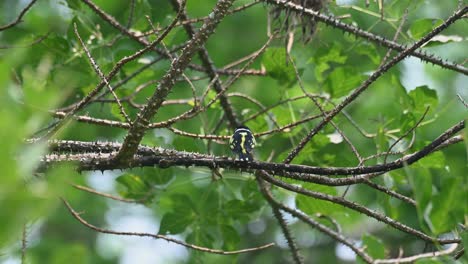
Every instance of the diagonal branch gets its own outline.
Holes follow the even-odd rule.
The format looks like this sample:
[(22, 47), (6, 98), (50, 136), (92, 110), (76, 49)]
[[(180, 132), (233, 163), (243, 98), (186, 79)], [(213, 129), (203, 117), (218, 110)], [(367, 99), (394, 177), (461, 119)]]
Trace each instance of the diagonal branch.
[(385, 215), (354, 202), (347, 200), (343, 198), (309, 190), (295, 185), (292, 185), (276, 179), (266, 173), (262, 173), (261, 177), (272, 184), (296, 193), (298, 193), (317, 199), (341, 205), (355, 211), (366, 215), (377, 220), (387, 224), (405, 233), (413, 235), (423, 240), (429, 242), (433, 242), (438, 240), (425, 234), (418, 230), (414, 229), (395, 220)]
[[(408, 49), (405, 45), (401, 45), (393, 41), (388, 40), (384, 38), (348, 24), (342, 22), (334, 18), (296, 4), (291, 1), (281, 0), (263, 0), (263, 1), (284, 7), (285, 8), (309, 17), (316, 20), (349, 33), (359, 36), (391, 49), (402, 52)], [(432, 55), (420, 51), (412, 50), (406, 55), (411, 55), (420, 58), (420, 59), (440, 66), (444, 68), (452, 70), (468, 75), (468, 68), (466, 68), (461, 65), (447, 62)]]
[(126, 112), (117, 95), (114, 91), (114, 90), (110, 84), (108, 79), (106, 78), (95, 60), (92, 56), (86, 45), (82, 39), (78, 31), (76, 23), (73, 24), (74, 28), (74, 32), (79, 41), (83, 48), (92, 66), (96, 73), (99, 77), (102, 82), (104, 82), (113, 96), (119, 108), (120, 113), (129, 124), (131, 124), (131, 122), (130, 118)]
[(0, 27), (0, 31), (2, 31), (10, 28), (15, 26), (21, 22), (23, 17), (30, 9), (35, 3), (38, 0), (32, 0), (20, 13), (17, 18), (13, 21), (5, 25), (1, 26)]
[[(130, 56), (126, 56), (118, 61), (110, 72), (103, 78), (101, 78), (101, 82), (90, 92), (81, 100), (73, 105), (71, 109), (65, 115), (61, 121), (55, 125), (53, 129), (49, 132), (47, 136), (51, 136), (55, 133), (76, 113), (85, 107), (101, 90), (120, 70), (123, 66), (130, 62), (135, 60), (141, 56), (154, 47), (163, 40), (176, 24), (179, 19), (180, 14), (178, 14), (172, 22), (162, 34), (158, 36), (158, 38)], [(111, 92), (116, 89), (117, 85), (114, 88), (110, 88), (109, 91)]]
[(293, 150), (288, 154), (283, 163), (290, 163), (294, 159), (310, 140), (314, 136), (339, 113), (348, 105), (352, 102), (375, 81), (391, 68), (433, 37), (445, 29), (466, 14), (468, 10), (468, 5), (462, 9), (457, 11), (439, 26), (437, 27), (410, 47), (402, 52), (400, 53), (387, 63), (378, 68), (373, 74), (340, 103), (340, 104), (327, 114), (319, 124), (307, 134)]
[[(209, 55), (208, 50), (202, 45), (198, 53), (204, 67), (208, 74), (210, 79), (214, 81), (213, 87), (218, 94), (222, 92), (223, 88), (220, 80), (216, 71), (216, 68), (212, 60)], [(219, 99), (230, 125), (233, 130), (240, 125), (240, 123), (237, 117), (227, 96), (223, 94)], [(171, 0), (171, 3), (177, 11), (182, 13), (181, 17), (184, 21), (189, 19), (185, 11), (183, 6), (181, 6), (178, 0)], [(195, 30), (192, 24), (184, 24), (183, 26), (190, 38), (193, 38), (195, 34)]]
[(127, 163), (131, 161), (134, 155), (151, 119), (156, 113), (171, 90), (175, 83), (176, 78), (180, 76), (190, 62), (195, 53), (201, 48), (225, 15), (229, 8), (232, 4), (233, 0), (219, 0), (209, 17), (198, 32), (193, 37), (182, 51), (181, 55), (177, 59), (173, 61), (169, 70), (162, 78), (159, 83), (156, 90), (148, 101), (147, 105), (138, 113), (137, 117), (129, 131), (120, 150), (115, 159), (120, 162)]

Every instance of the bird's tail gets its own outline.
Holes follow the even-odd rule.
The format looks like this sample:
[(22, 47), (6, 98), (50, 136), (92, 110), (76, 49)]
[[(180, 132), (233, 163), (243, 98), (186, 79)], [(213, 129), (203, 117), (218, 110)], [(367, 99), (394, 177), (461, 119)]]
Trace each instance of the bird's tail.
[(246, 153), (240, 153), (239, 155), (239, 159), (245, 161), (253, 161), (253, 157), (252, 153), (248, 153), (248, 152)]

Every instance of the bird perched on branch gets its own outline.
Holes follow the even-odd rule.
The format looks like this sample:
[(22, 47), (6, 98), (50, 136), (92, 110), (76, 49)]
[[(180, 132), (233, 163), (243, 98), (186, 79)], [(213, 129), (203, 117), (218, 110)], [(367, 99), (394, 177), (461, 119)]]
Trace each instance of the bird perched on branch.
[(244, 126), (240, 126), (235, 129), (234, 133), (230, 139), (230, 147), (232, 151), (238, 155), (240, 160), (245, 161), (252, 161), (253, 159), (252, 151), (256, 144), (255, 139), (251, 131), (248, 127)]

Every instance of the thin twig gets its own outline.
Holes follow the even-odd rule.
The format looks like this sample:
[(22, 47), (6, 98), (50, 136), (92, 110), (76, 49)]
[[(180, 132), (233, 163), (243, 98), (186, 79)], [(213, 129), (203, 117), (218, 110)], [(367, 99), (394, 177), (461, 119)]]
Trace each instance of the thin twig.
[(457, 96), (462, 103), (465, 107), (466, 108), (468, 108), (468, 103), (462, 98), (460, 94), (457, 94)]
[(95, 190), (88, 187), (75, 184), (71, 184), (73, 187), (79, 190), (94, 194), (100, 196), (114, 200), (127, 203), (140, 203), (140, 201), (132, 199), (128, 199), (120, 197), (106, 193)]
[(210, 253), (224, 255), (232, 255), (245, 253), (265, 249), (271, 247), (276, 244), (270, 243), (262, 246), (232, 251), (226, 251), (209, 248), (199, 246), (192, 244), (166, 236), (158, 234), (145, 233), (137, 232), (122, 232), (105, 229), (97, 227), (89, 223), (84, 219), (80, 215), (80, 213), (76, 212), (71, 206), (65, 198), (60, 198), (69, 211), (75, 219), (77, 219), (80, 223), (89, 228), (100, 233), (127, 236), (132, 236), (147, 237), (166, 240), (166, 241), (181, 245), (187, 248)]
[(26, 260), (27, 242), (27, 225), (25, 224), (23, 224), (21, 249), (21, 264), (26, 264)]
[(83, 41), (78, 31), (76, 23), (74, 23), (74, 32), (85, 52), (92, 66), (96, 73), (99, 77), (105, 84), (106, 85), (113, 96), (119, 108), (120, 114), (123, 116), (127, 123), (131, 124), (131, 122), (130, 118), (126, 112), (119, 99), (117, 95), (113, 90), (109, 82), (100, 69), (95, 60), (92, 56), (90, 52)]
[(428, 112), (430, 107), (428, 106), (425, 111), (421, 117), (416, 123), (416, 124), (409, 129), (404, 133), (390, 146), (386, 152), (386, 156), (385, 154), (383, 163), (385, 164), (387, 160), (389, 154), (393, 148), (395, 146), (404, 138), (410, 133), (414, 131), (424, 119)]
[(23, 17), (30, 9), (35, 3), (38, 0), (32, 0), (20, 13), (17, 18), (13, 21), (5, 25), (1, 26), (0, 27), (0, 31), (2, 31), (10, 28), (13, 27), (22, 22), (22, 19)]
[(392, 259), (379, 259), (375, 260), (374, 264), (390, 264), (409, 263), (415, 263), (417, 260), (429, 258), (433, 258), (446, 255), (452, 254), (457, 249), (458, 245), (459, 244), (453, 244), (446, 249), (444, 250), (437, 251), (420, 254), (409, 257), (400, 258)]

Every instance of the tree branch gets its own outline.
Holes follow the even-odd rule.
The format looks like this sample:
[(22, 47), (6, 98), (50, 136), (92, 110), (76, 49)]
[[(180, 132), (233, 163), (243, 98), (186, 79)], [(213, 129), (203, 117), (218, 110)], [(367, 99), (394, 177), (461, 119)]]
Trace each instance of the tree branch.
[(32, 0), (20, 13), (17, 18), (13, 21), (5, 25), (1, 26), (0, 27), (0, 31), (2, 31), (13, 27), (22, 22), (22, 19), (23, 17), (30, 9), (35, 3), (38, 0)]
[(468, 11), (468, 5), (464, 8), (457, 11), (440, 25), (434, 29), (429, 33), (414, 44), (400, 53), (387, 63), (378, 68), (373, 74), (340, 103), (340, 104), (328, 113), (321, 122), (304, 137), (301, 141), (288, 155), (285, 159), (283, 163), (290, 163), (306, 145), (310, 140), (314, 136), (340, 112), (349, 104), (353, 101), (374, 82), (387, 71), (410, 54), (412, 52), (459, 19)]
[(89, 223), (81, 217), (79, 213), (74, 210), (68, 202), (68, 201), (63, 198), (60, 198), (68, 210), (72, 215), (76, 219), (82, 224), (87, 227), (91, 229), (100, 233), (127, 236), (131, 236), (148, 237), (156, 239), (161, 239), (177, 244), (181, 245), (187, 248), (210, 253), (224, 255), (229, 255), (240, 254), (260, 250), (265, 249), (271, 247), (275, 245), (274, 243), (270, 243), (262, 246), (252, 248), (248, 248), (234, 251), (226, 251), (209, 248), (199, 246), (192, 244), (166, 236), (158, 234), (145, 233), (135, 232), (122, 232), (105, 229), (97, 227)]
[[(290, 1), (282, 0), (264, 0), (262, 1), (281, 6), (287, 9), (304, 15), (333, 27), (377, 43), (388, 48), (401, 52), (407, 51), (407, 47), (386, 39), (378, 35), (373, 34), (356, 27), (344, 23), (334, 18), (296, 4)], [(453, 70), (468, 75), (468, 68), (466, 68), (461, 65), (454, 63), (449, 63), (430, 54), (425, 53), (421, 51), (412, 50), (406, 55), (411, 55), (419, 58), (422, 60), (438, 65), (443, 68)], [(464, 13), (466, 13), (466, 6), (458, 12), (465, 9)]]
[(131, 162), (134, 154), (137, 149), (138, 145), (145, 133), (151, 119), (156, 113), (171, 90), (175, 83), (175, 79), (180, 76), (191, 60), (193, 56), (204, 44), (208, 38), (225, 15), (228, 9), (232, 4), (233, 0), (219, 0), (209, 17), (198, 32), (193, 37), (182, 51), (182, 53), (177, 59), (173, 61), (169, 70), (160, 81), (156, 90), (148, 101), (147, 105), (140, 111), (131, 128), (130, 128), (122, 146), (115, 158), (118, 162), (127, 163)]

